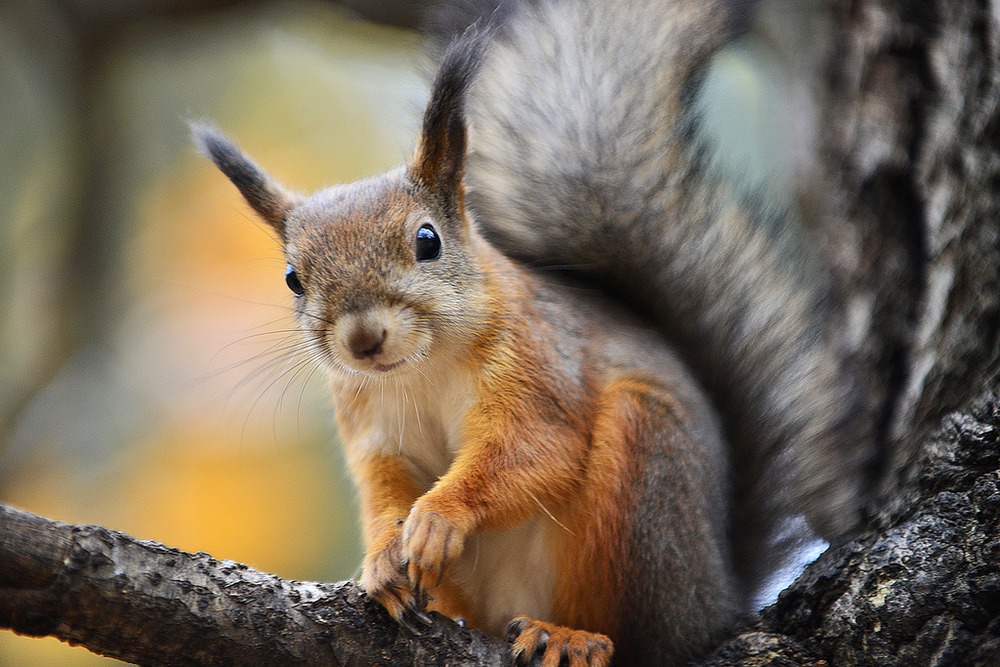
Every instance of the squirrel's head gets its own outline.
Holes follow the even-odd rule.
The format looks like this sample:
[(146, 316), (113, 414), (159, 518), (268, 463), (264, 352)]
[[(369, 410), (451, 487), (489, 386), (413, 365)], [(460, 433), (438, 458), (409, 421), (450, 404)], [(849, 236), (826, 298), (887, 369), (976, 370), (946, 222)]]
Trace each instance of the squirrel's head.
[(238, 189), (255, 212), (274, 229), (283, 243), (287, 262), (285, 279), (294, 296), (299, 326), (332, 371), (378, 375), (407, 372), (426, 357), (447, 353), (457, 345), (469, 344), (490, 303), (482, 287), (483, 271), (477, 250), (484, 243), (475, 232), (465, 211), (463, 178), (467, 133), (462, 103), (481, 50), (482, 40), (474, 35), (466, 47), (449, 49), (434, 83), (414, 158), (407, 166), (383, 176), (325, 189), (308, 196), (292, 193), (273, 180), (218, 131), (202, 124), (192, 127), (196, 142)]

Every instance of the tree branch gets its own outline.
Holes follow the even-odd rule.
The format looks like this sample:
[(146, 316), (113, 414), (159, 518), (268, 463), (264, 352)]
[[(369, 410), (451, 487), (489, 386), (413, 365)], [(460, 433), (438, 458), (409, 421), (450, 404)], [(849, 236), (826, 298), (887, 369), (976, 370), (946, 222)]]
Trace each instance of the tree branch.
[(285, 580), (231, 561), (218, 561), (203, 553), (191, 554), (95, 526), (73, 526), (0, 505), (0, 627), (35, 636), (49, 635), (117, 659), (149, 665), (197, 664), (210, 665), (237, 664), (430, 664), (448, 662), (503, 665), (507, 644), (434, 614), (434, 623), (418, 637), (396, 623), (352, 581), (333, 584)]

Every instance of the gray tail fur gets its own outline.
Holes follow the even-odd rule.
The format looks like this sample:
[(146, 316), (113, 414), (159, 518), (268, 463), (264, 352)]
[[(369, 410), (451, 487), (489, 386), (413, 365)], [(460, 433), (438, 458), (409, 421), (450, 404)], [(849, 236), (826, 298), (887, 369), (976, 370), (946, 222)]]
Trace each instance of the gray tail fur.
[(525, 2), (503, 18), (468, 101), (471, 155), (467, 175), (470, 208), (489, 238), (507, 253), (539, 269), (569, 270), (603, 284), (655, 320), (682, 351), (711, 393), (724, 418), (731, 444), (735, 506), (732, 522), (737, 567), (749, 588), (761, 572), (761, 555), (782, 517), (803, 513), (820, 536), (836, 541), (858, 524), (872, 440), (852, 406), (859, 387), (843, 368), (824, 327), (823, 278), (800, 228), (782, 227), (780, 218), (751, 203), (709, 172), (695, 136), (697, 120), (691, 102), (707, 63), (736, 30), (730, 3), (695, 0), (574, 1)]

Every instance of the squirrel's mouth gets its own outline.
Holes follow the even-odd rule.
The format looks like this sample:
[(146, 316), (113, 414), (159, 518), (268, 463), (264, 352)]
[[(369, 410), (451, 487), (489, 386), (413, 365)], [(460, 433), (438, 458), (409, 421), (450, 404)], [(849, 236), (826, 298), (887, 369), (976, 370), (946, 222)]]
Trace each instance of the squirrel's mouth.
[(383, 372), (388, 372), (404, 364), (406, 361), (404, 358), (399, 360), (388, 364), (374, 364), (373, 367), (376, 371)]

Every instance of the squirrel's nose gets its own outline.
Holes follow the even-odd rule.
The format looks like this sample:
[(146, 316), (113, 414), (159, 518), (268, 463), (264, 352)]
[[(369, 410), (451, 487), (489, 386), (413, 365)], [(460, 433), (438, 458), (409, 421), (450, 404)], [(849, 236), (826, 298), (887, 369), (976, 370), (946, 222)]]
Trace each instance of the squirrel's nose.
[(351, 332), (347, 340), (347, 347), (356, 359), (370, 358), (380, 354), (387, 336), (387, 329), (370, 329), (366, 327), (360, 327)]

